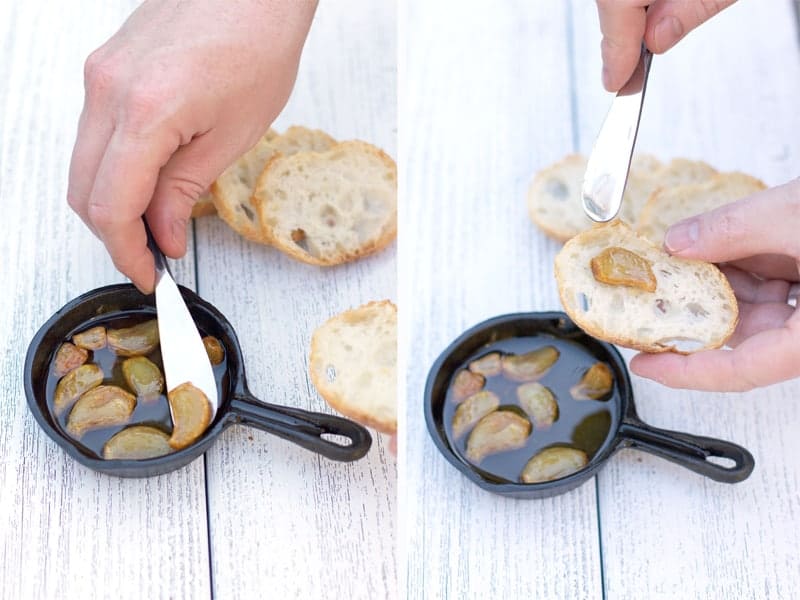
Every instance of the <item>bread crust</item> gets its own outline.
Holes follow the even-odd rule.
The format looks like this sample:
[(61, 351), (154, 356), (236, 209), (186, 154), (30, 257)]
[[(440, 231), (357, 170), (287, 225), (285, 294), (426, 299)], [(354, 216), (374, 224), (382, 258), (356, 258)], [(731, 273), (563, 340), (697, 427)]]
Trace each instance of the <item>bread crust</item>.
[[(382, 300), (370, 302), (357, 308), (348, 310), (333, 317), (317, 329), (312, 336), (309, 361), (309, 369), (312, 383), (329, 406), (338, 412), (366, 426), (386, 434), (395, 435), (397, 430), (397, 419), (396, 410), (393, 418), (387, 418), (373, 413), (367, 408), (354, 403), (355, 392), (350, 398), (336, 390), (327, 380), (323, 369), (315, 369), (315, 365), (328, 362), (321, 357), (320, 338), (324, 329), (333, 323), (375, 310), (386, 311), (386, 317), (393, 319), (396, 328), (397, 307), (389, 300)], [(392, 391), (396, 393), (394, 387)]]
[[(591, 229), (583, 232), (568, 241), (556, 257), (555, 264), (555, 276), (562, 305), (569, 316), (578, 326), (588, 334), (611, 343), (649, 353), (674, 352), (681, 354), (688, 354), (698, 351), (718, 348), (723, 346), (733, 333), (738, 323), (738, 305), (731, 286), (720, 270), (714, 265), (701, 261), (672, 257), (645, 238), (640, 236), (622, 221), (618, 220), (607, 224), (597, 225)], [(702, 346), (691, 350), (682, 350), (674, 345), (666, 345), (662, 343), (648, 343), (637, 337), (603, 329), (586, 316), (586, 312), (578, 309), (568, 296), (570, 275), (566, 271), (570, 266), (568, 257), (573, 250), (588, 246), (615, 236), (622, 239), (636, 240), (637, 249), (647, 247), (649, 256), (661, 255), (665, 259), (679, 262), (688, 266), (702, 266), (714, 280), (715, 288), (724, 298), (724, 302), (730, 306), (733, 316), (727, 323), (726, 330), (711, 340), (706, 341)], [(619, 287), (620, 293), (633, 294), (635, 290)], [(687, 338), (691, 338), (691, 323), (687, 327)], [(605, 284), (596, 283), (599, 287)]]

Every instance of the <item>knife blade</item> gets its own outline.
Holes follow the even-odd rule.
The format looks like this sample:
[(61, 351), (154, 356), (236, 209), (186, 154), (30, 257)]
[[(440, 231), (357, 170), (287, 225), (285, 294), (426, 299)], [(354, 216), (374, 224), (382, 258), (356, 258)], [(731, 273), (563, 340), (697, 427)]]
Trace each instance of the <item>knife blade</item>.
[(158, 327), (162, 359), (167, 391), (168, 393), (183, 383), (189, 382), (204, 393), (210, 402), (212, 422), (218, 407), (218, 395), (212, 367), (200, 334), (185, 302), (172, 276), (165, 258), (145, 221), (148, 246), (154, 255), (156, 274), (155, 295)]
[(620, 210), (639, 125), (652, 57), (652, 53), (643, 46), (639, 62), (632, 76), (616, 95), (596, 140), (589, 158), (582, 188), (582, 202), (584, 211), (588, 217), (597, 222), (607, 222), (616, 217)]

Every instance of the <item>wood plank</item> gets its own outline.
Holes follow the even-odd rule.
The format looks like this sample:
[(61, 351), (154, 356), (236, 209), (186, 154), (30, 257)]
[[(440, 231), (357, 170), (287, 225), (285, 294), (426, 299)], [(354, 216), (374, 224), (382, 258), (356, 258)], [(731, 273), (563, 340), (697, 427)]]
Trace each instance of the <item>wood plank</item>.
[[(95, 287), (121, 281), (102, 247), (68, 208), (65, 200), (68, 165), (83, 96), (82, 63), (86, 55), (114, 31), (137, 2), (1, 3), (0, 16), (3, 50), (0, 54), (0, 115), (0, 198), (6, 227), (0, 239), (0, 277), (4, 291), (0, 323), (0, 336), (7, 341), (0, 355), (0, 525), (0, 598), (178, 597), (201, 598), (210, 594), (203, 462), (198, 461), (178, 472), (147, 480), (127, 480), (96, 474), (72, 461), (39, 429), (26, 406), (21, 378), (27, 344), (40, 325), (67, 300)], [(178, 280), (194, 285), (192, 258), (179, 262)]]
[[(387, 439), (379, 436), (367, 457), (352, 464), (334, 463), (277, 438), (255, 430), (238, 427), (228, 431), (207, 455), (214, 591), (218, 598), (255, 598), (267, 591), (276, 598), (337, 597), (396, 598), (395, 533), (396, 508), (395, 459), (387, 452)], [(245, 242), (216, 217), (197, 221), (200, 292), (229, 318), (239, 333), (252, 392), (266, 401), (322, 412), (332, 412), (314, 390), (308, 376), (308, 354), (311, 332), (333, 314), (375, 299), (396, 298), (395, 247), (351, 265), (322, 269), (293, 261), (273, 249)], [(345, 3), (321, 3), (310, 34), (292, 98), (276, 125), (280, 130), (294, 123), (323, 128), (339, 139), (360, 138), (376, 144), (395, 156), (395, 16), (392, 4), (357, 0)]]
[[(731, 486), (712, 482), (679, 467), (644, 454), (623, 451), (598, 478), (606, 593), (608, 598), (791, 598), (800, 583), (795, 548), (800, 529), (800, 446), (796, 434), (800, 421), (800, 382), (796, 381), (743, 394), (719, 394), (670, 391), (650, 381), (635, 378), (635, 391), (642, 418), (657, 426), (733, 440), (752, 450), (758, 464), (747, 482)], [(796, 100), (800, 93), (800, 65), (796, 26), (790, 2), (749, 3), (741, 1), (690, 35), (675, 50), (654, 59), (640, 132), (640, 147), (664, 159), (679, 156), (703, 159), (719, 169), (747, 171), (774, 185), (796, 177), (800, 156), (800, 119)], [(600, 88), (599, 35), (595, 7), (590, 3), (573, 1), (576, 84), (580, 148), (588, 152), (611, 99)]]
[(509, 1), (500, 9), (490, 2), (405, 3), (402, 13), (400, 136), (402, 175), (400, 275), (401, 305), (401, 372), (406, 371), (405, 443), (401, 450), (401, 487), (403, 587), (409, 598), (599, 598), (602, 593), (594, 481), (566, 495), (539, 501), (510, 500), (492, 495), (467, 482), (436, 450), (426, 430), (421, 402), (427, 369), (448, 343), (468, 327), (484, 319), (509, 312), (552, 309), (559, 306), (551, 267), (557, 246), (534, 230), (528, 221), (525, 197), (531, 174), (549, 162), (573, 150), (565, 4)]

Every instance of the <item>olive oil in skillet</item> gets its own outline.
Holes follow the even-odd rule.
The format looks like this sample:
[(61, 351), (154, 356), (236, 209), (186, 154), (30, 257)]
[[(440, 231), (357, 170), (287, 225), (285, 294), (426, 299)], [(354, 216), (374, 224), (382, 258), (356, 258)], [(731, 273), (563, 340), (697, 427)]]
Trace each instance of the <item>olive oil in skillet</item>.
[[(560, 446), (581, 449), (591, 459), (609, 437), (609, 432), (616, 429), (616, 417), (609, 400), (619, 393), (614, 383), (610, 393), (599, 400), (575, 400), (569, 390), (579, 382), (590, 367), (600, 360), (586, 348), (574, 342), (547, 335), (508, 338), (486, 344), (474, 353), (453, 373), (444, 408), (444, 422), (448, 441), (465, 462), (480, 470), (483, 476), (498, 482), (520, 482), (520, 475), (528, 461), (541, 450), (554, 446)], [(558, 416), (549, 428), (539, 429), (521, 408), (516, 391), (523, 382), (511, 380), (503, 372), (486, 377), (483, 390), (496, 394), (500, 400), (499, 410), (512, 411), (530, 420), (534, 426), (521, 448), (493, 453), (476, 462), (467, 459), (467, 444), (471, 430), (457, 439), (453, 434), (453, 418), (460, 401), (453, 391), (453, 383), (458, 372), (469, 367), (470, 362), (495, 352), (505, 355), (520, 355), (549, 346), (558, 350), (558, 359), (538, 381), (552, 392), (558, 404)]]
[[(74, 443), (84, 453), (97, 458), (103, 458), (103, 449), (107, 441), (114, 435), (125, 428), (136, 425), (147, 425), (160, 430), (169, 436), (172, 432), (173, 426), (165, 388), (159, 396), (144, 400), (139, 398), (129, 420), (124, 424), (87, 430), (78, 440), (67, 431), (69, 409), (58, 415), (54, 409), (54, 400), (56, 387), (61, 377), (56, 372), (54, 358), (49, 366), (46, 392), (48, 407), (58, 426)], [(91, 351), (85, 364), (95, 364), (103, 370), (104, 378), (101, 385), (113, 385), (135, 394), (128, 386), (122, 371), (122, 364), (128, 357), (118, 355), (107, 345), (100, 349)], [(108, 329), (124, 329), (156, 318), (153, 312), (127, 312), (113, 313), (104, 318), (76, 328), (65, 342), (70, 340), (73, 334), (85, 331), (91, 327), (102, 326)], [(225, 355), (219, 364), (212, 365), (219, 397), (224, 399), (227, 382), (227, 357)], [(156, 346), (154, 350), (143, 355), (155, 364), (163, 375), (163, 368), (160, 346)], [(201, 335), (207, 335), (201, 331)]]

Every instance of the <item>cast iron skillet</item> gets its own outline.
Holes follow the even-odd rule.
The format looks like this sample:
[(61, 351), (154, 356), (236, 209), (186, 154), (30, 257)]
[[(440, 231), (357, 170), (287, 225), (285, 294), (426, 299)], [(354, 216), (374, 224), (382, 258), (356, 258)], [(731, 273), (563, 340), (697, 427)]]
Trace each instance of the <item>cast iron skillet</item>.
[[(131, 284), (119, 284), (96, 289), (70, 301), (50, 318), (35, 335), (27, 352), (24, 374), (24, 385), (29, 407), (34, 417), (47, 434), (77, 461), (97, 471), (125, 477), (141, 477), (162, 474), (184, 466), (205, 452), (220, 433), (233, 424), (246, 424), (276, 435), (333, 460), (354, 461), (368, 453), (372, 441), (369, 432), (361, 426), (343, 418), (265, 403), (254, 397), (247, 388), (241, 350), (233, 327), (217, 309), (186, 288), (180, 286), (180, 290), (198, 327), (206, 333), (219, 339), (225, 349), (228, 369), (226, 387), (222, 392), (216, 417), (207, 430), (194, 444), (166, 456), (143, 460), (102, 460), (90, 454), (64, 434), (48, 408), (45, 391), (50, 363), (58, 346), (75, 332), (86, 328), (96, 321), (106, 319), (110, 314), (123, 312), (155, 314), (154, 296), (144, 296)], [(323, 438), (323, 433), (347, 437), (350, 443), (345, 446)]]
[[(755, 464), (752, 455), (744, 448), (729, 442), (651, 427), (640, 420), (636, 412), (629, 375), (623, 358), (613, 346), (584, 334), (563, 312), (509, 314), (490, 319), (469, 329), (452, 343), (439, 357), (430, 370), (425, 389), (425, 413), (427, 426), (435, 444), (449, 462), (480, 487), (497, 494), (521, 498), (544, 498), (567, 492), (593, 477), (614, 453), (623, 448), (636, 448), (657, 455), (717, 481), (731, 483), (743, 481), (751, 474)], [(452, 375), (466, 360), (487, 343), (513, 337), (532, 337), (538, 335), (548, 335), (578, 343), (610, 366), (614, 375), (617, 392), (607, 401), (613, 414), (612, 426), (606, 439), (585, 468), (567, 477), (553, 481), (531, 484), (499, 482), (462, 458), (449, 442), (443, 421), (444, 403)], [(733, 460), (733, 466), (727, 467), (709, 461), (710, 456)]]

